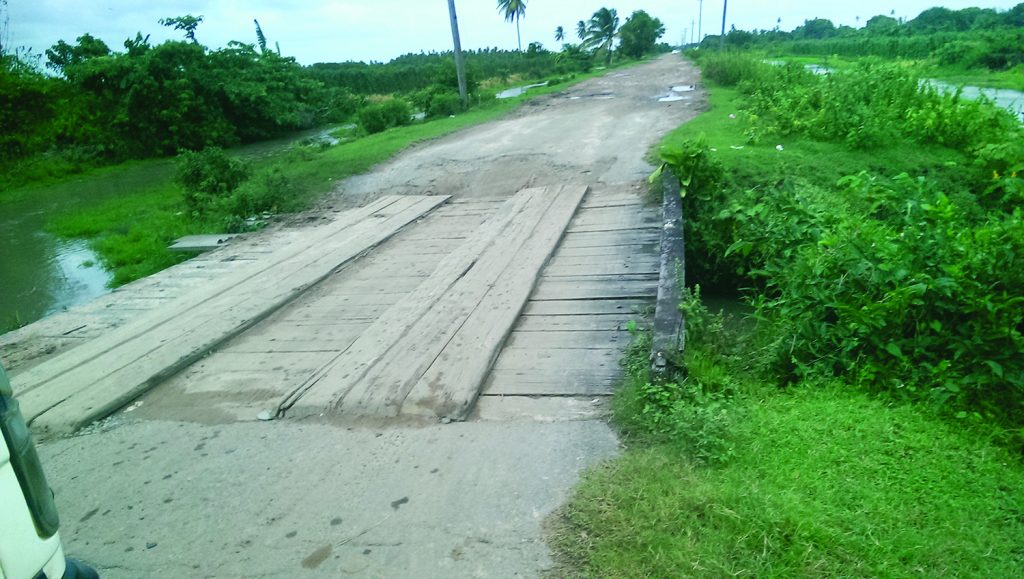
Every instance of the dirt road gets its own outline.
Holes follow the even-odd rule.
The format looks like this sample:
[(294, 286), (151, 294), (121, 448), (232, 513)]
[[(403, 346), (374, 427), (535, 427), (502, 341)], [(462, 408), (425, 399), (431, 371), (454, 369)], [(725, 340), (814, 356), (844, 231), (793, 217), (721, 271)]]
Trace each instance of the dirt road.
[[(489, 577), (536, 576), (551, 564), (541, 531), (542, 520), (564, 500), (583, 469), (617, 452), (614, 432), (600, 419), (532, 420), (503, 417), (421, 427), (358, 428), (285, 421), (263, 422), (186, 415), (174, 421), (147, 412), (135, 406), (71, 438), (48, 442), (41, 447), (63, 518), (62, 532), (70, 554), (91, 562), (108, 577), (254, 576)], [(539, 99), (508, 119), (484, 125), (415, 148), (369, 174), (345, 181), (323, 207), (354, 206), (387, 194), (445, 194), (457, 199), (505, 200), (524, 187), (580, 182), (599, 193), (641, 191), (651, 168), (643, 158), (661, 135), (697, 114), (703, 103), (699, 90), (683, 101), (659, 103), (672, 86), (696, 84), (696, 69), (673, 55), (657, 61), (592, 80), (561, 94)]]

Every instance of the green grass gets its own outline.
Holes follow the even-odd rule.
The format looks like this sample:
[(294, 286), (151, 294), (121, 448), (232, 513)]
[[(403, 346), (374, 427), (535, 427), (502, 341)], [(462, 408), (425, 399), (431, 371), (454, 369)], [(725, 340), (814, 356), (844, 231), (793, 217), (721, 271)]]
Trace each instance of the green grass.
[[(41, 173), (34, 184), (0, 190), (0, 206), (33, 198), (87, 198), (96, 202), (79, 203), (50, 218), (46, 229), (64, 238), (87, 238), (113, 276), (112, 285), (116, 287), (157, 272), (187, 259), (191, 254), (171, 253), (167, 248), (174, 239), (189, 234), (219, 232), (223, 230), (223, 218), (189, 219), (180, 189), (174, 182), (174, 162), (170, 159), (156, 159), (92, 169), (76, 175), (55, 176)], [(266, 147), (242, 148), (242, 152), (259, 149), (259, 154), (250, 155), (257, 169), (276, 166), (294, 186), (295, 195), (283, 201), (279, 207), (281, 213), (305, 210), (334, 187), (336, 181), (365, 172), (414, 144), (441, 137), (468, 127), (503, 117), (530, 99), (564, 90), (570, 85), (608, 73), (610, 69), (576, 75), (570, 82), (533, 89), (521, 97), (501, 100), (450, 118), (443, 118), (392, 129), (352, 140), (331, 148), (281, 146), (276, 152), (267, 152)], [(634, 65), (636, 60), (613, 64), (613, 69)]]
[(695, 464), (681, 449), (669, 444), (640, 447), (588, 473), (562, 514), (554, 536), (564, 567), (585, 576), (620, 577), (744, 576), (749, 577), (815, 577), (822, 576), (947, 577), (954, 576), (1019, 577), (1024, 569), (1024, 474), (1015, 456), (961, 433), (910, 406), (892, 407), (842, 388), (813, 386), (734, 401), (745, 417), (732, 428), (736, 454), (723, 465), (707, 468)]
[[(699, 134), (705, 134), (709, 146), (715, 149), (716, 158), (729, 170), (735, 182), (775, 182), (779, 180), (798, 178), (815, 185), (832, 186), (839, 178), (865, 170), (876, 174), (892, 176), (905, 172), (915, 174), (939, 169), (949, 163), (961, 163), (967, 161), (963, 156), (949, 149), (936, 146), (926, 146), (908, 141), (892, 141), (888, 146), (869, 150), (852, 150), (840, 143), (821, 142), (797, 136), (759, 138), (752, 143), (745, 130), (746, 125), (741, 117), (742, 95), (735, 89), (715, 86), (709, 95), (710, 110), (670, 133), (662, 141), (658, 147), (674, 146)], [(776, 149), (781, 144), (783, 151)]]
[[(842, 382), (810, 379), (781, 388), (763, 364), (758, 325), (750, 320), (731, 321), (687, 308), (687, 375), (658, 380), (649, 376), (646, 343), (641, 339), (623, 362), (629, 376), (614, 398), (615, 420), (628, 448), (621, 456), (587, 472), (568, 503), (549, 520), (549, 539), (556, 555), (553, 576), (614, 577), (1017, 577), (1024, 576), (1024, 467), (1018, 454), (993, 441), (993, 429), (919, 405), (887, 402)], [(782, 179), (829, 188), (842, 176), (862, 171), (885, 175), (950, 171), (967, 161), (957, 152), (900, 141), (866, 152), (840, 145), (790, 137), (750, 144), (739, 115), (740, 95), (734, 90), (712, 86), (709, 111), (665, 137), (665, 145), (704, 135), (725, 169), (729, 186), (755, 188), (767, 193)]]

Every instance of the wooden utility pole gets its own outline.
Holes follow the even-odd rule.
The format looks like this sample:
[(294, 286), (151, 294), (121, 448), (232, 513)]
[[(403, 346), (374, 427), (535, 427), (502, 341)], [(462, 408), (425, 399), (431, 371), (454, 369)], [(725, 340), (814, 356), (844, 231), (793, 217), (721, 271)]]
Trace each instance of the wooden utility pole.
[(702, 31), (702, 14), (703, 0), (699, 0), (698, 30), (696, 41), (698, 45), (702, 42), (703, 38)]
[(460, 97), (461, 102), (464, 107), (468, 105), (468, 100), (465, 70), (455, 6), (454, 0), (448, 0), (454, 47), (454, 56), (457, 74)]
[(720, 42), (720, 47), (724, 50), (725, 44), (726, 24), (727, 4), (727, 0), (724, 0), (723, 5), (723, 13), (721, 33)]

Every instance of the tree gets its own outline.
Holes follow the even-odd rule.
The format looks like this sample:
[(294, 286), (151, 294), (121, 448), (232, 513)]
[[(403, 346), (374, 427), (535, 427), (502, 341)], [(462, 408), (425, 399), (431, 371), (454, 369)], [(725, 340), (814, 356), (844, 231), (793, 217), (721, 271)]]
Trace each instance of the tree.
[(45, 51), (47, 59), (46, 67), (64, 75), (67, 68), (72, 67), (89, 59), (109, 55), (111, 51), (103, 41), (86, 33), (76, 39), (77, 45), (70, 45), (61, 39), (53, 46)]
[(795, 34), (799, 32), (804, 38), (817, 39), (822, 39), (831, 37), (835, 35), (836, 29), (833, 23), (827, 19), (816, 18), (811, 20), (805, 20), (804, 25), (794, 31)]
[(606, 65), (610, 65), (612, 60), (612, 53), (614, 41), (619, 33), (619, 20), (616, 9), (601, 8), (593, 14), (586, 27), (586, 37), (583, 44), (586, 48), (603, 49), (606, 53)]
[(619, 50), (628, 57), (639, 58), (653, 50), (659, 38), (665, 34), (665, 28), (660, 19), (651, 17), (648, 13), (642, 10), (638, 10), (633, 12), (622, 26), (619, 32), (620, 41)]
[(897, 20), (891, 16), (877, 15), (868, 20), (865, 26), (865, 30), (871, 33), (886, 35), (895, 33), (899, 29), (899, 24)]
[(198, 43), (195, 37), (195, 32), (198, 26), (203, 20), (203, 15), (197, 17), (188, 14), (184, 16), (163, 18), (158, 21), (161, 25), (184, 31), (186, 39), (197, 45)]
[(515, 22), (517, 33), (517, 45), (520, 52), (522, 52), (521, 43), (521, 39), (519, 22), (521, 18), (525, 16), (526, 6), (526, 0), (498, 0), (497, 3), (498, 10), (504, 13), (504, 17), (507, 22)]
[(562, 42), (565, 38), (564, 30), (562, 26), (558, 26), (555, 31), (555, 38), (556, 42)]
[(577, 35), (581, 41), (585, 40), (587, 33), (587, 25), (585, 21), (581, 20), (577, 22), (576, 27)]

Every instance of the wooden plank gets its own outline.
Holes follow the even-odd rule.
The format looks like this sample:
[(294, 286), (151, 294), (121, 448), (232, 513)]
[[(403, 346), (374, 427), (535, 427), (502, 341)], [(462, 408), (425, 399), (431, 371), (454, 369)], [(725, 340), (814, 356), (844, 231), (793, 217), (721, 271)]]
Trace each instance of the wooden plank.
[(535, 285), (539, 273), (555, 249), (588, 188), (577, 186), (549, 192), (556, 198), (526, 242), (491, 288), (413, 388), (401, 408), (402, 414), (464, 419), (470, 411), (490, 370), (518, 316), (523, 309)]
[(595, 349), (586, 349), (582, 348), (554, 350), (534, 347), (505, 347), (493, 365), (493, 370), (517, 370), (526, 372), (535, 371), (541, 372), (550, 371), (585, 371), (618, 370), (621, 351), (615, 348)]
[(550, 266), (545, 269), (544, 276), (550, 278), (579, 277), (591, 277), (596, 276), (605, 277), (638, 273), (649, 274), (655, 274), (659, 271), (658, 264), (639, 262), (635, 264), (623, 263), (603, 264), (567, 265)]
[(579, 331), (620, 331), (625, 332), (627, 325), (631, 320), (639, 322), (639, 315), (623, 313), (617, 314), (563, 315), (535, 316), (521, 316), (515, 332)]
[[(639, 252), (630, 250), (621, 251), (594, 252), (589, 255), (566, 255), (560, 249), (549, 263), (548, 267), (592, 265), (609, 265), (622, 263), (636, 267), (641, 264), (645, 267), (652, 266), (655, 272), (659, 270), (660, 260), (657, 251)], [(656, 249), (653, 245), (648, 247)]]
[[(278, 415), (303, 416), (317, 415), (335, 408), (356, 384), (365, 380), (368, 373), (393, 350), (396, 358), (404, 361), (397, 367), (406, 367), (405, 360), (430, 344), (410, 344), (407, 353), (394, 348), (424, 319), (436, 320), (439, 310), (434, 304), (453, 291), (453, 286), (471, 272), (484, 254), (492, 255), (505, 244), (506, 237), (515, 240), (515, 234), (523, 236), (523, 214), (529, 209), (536, 214), (539, 203), (530, 204), (541, 190), (527, 189), (518, 193), (500, 207), (490, 219), (484, 223), (468, 241), (443, 259), (430, 277), (406, 298), (387, 311), (351, 346), (312, 375), (298, 388), (283, 398), (278, 407)], [(367, 396), (365, 389), (360, 395)]]
[[(423, 386), (408, 408), (403, 405), (412, 390), (446, 348), (456, 334), (470, 325), (466, 322), (475, 311), (489, 311), (482, 305), (486, 297), (494, 291), (507, 291), (499, 281), (506, 270), (524, 257), (521, 252), (531, 239), (547, 240), (550, 236), (538, 237), (544, 230), (540, 227), (555, 218), (562, 218), (556, 225), (559, 238), (572, 213), (557, 212), (552, 209), (552, 204), (565, 196), (540, 188), (526, 207), (508, 227), (498, 242), (490, 245), (485, 253), (480, 254), (474, 265), (443, 298), (436, 308), (421, 319), (393, 347), (395, 352), (408, 353), (399, 366), (380, 365), (367, 374), (339, 404), (342, 413), (360, 416), (394, 416), (403, 411), (412, 414), (429, 413), (440, 405), (433, 393), (446, 399), (450, 389), (458, 388), (458, 383), (445, 378), (443, 384), (436, 375)], [(557, 242), (557, 237), (550, 242), (547, 254), (540, 260), (529, 260), (536, 268), (531, 277), (535, 279), (544, 261)], [(574, 196), (573, 211), (584, 191), (581, 186)], [(449, 367), (461, 375), (465, 375), (465, 370)], [(496, 351), (484, 362), (489, 366)], [(511, 322), (502, 331), (510, 330)], [(495, 315), (506, 314), (501, 309)], [(424, 387), (430, 394), (422, 393)], [(528, 290), (522, 301), (528, 298)]]
[(663, 205), (664, 221), (661, 251), (660, 279), (658, 287), (658, 296), (652, 334), (652, 363), (655, 371), (664, 371), (671, 365), (680, 365), (685, 339), (683, 315), (679, 307), (682, 289), (685, 285), (685, 263), (682, 208), (678, 182), (674, 177), (666, 176), (664, 180), (664, 201)]
[(543, 279), (538, 285), (532, 298), (534, 300), (596, 299), (612, 299), (645, 298), (652, 297), (657, 294), (658, 280), (637, 280), (616, 282), (605, 280), (583, 281), (561, 281), (557, 279)]
[(630, 334), (624, 330), (561, 331), (556, 330), (548, 331), (530, 331), (522, 332), (515, 329), (509, 336), (505, 344), (506, 348), (528, 347), (554, 349), (604, 349), (613, 348), (623, 351), (631, 342), (632, 338)]
[(565, 370), (561, 371), (554, 370), (540, 371), (494, 370), (484, 389), (484, 395), (566, 396), (579, 395), (607, 395), (613, 393), (616, 385), (622, 378), (622, 369), (616, 370), (606, 369), (598, 371)]
[(656, 244), (660, 242), (660, 232), (656, 230), (634, 230), (610, 233), (606, 232), (567, 232), (562, 243), (563, 248), (600, 247), (618, 247), (624, 245), (633, 245)]
[(570, 315), (605, 314), (615, 314), (633, 316), (640, 316), (642, 311), (652, 308), (654, 303), (652, 299), (611, 299), (609, 300), (560, 300), (530, 301), (524, 309), (521, 315), (528, 316)]
[(42, 432), (69, 432), (117, 409), (218, 346), (247, 329), (331, 274), (337, 267), (393, 235), (403, 227), (445, 201), (446, 197), (413, 197), (409, 196), (353, 212), (360, 219), (352, 224), (350, 218), (340, 218), (347, 226), (327, 228), (329, 233), (317, 236), (314, 242), (299, 249), (289, 248), (274, 256), (260, 272), (233, 279), (231, 287), (219, 287), (216, 293), (206, 293), (196, 304), (182, 304), (159, 311), (148, 328), (129, 327), (131, 334), (118, 333), (113, 339), (96, 340), (102, 345), (92, 348), (91, 357), (83, 360), (81, 352), (87, 345), (68, 352), (75, 364), (65, 362), (57, 365), (62, 371), (48, 376), (20, 397), (27, 416)]
[(628, 257), (632, 255), (641, 255), (658, 254), (659, 242), (655, 240), (656, 241), (627, 243), (619, 245), (589, 246), (582, 247), (578, 246), (574, 247), (568, 247), (564, 244), (558, 249), (557, 258), (565, 258), (599, 256), (608, 258), (619, 257)]

